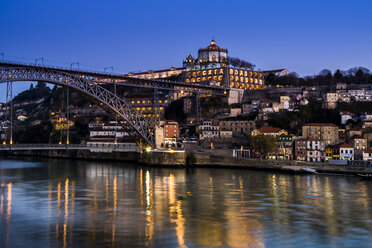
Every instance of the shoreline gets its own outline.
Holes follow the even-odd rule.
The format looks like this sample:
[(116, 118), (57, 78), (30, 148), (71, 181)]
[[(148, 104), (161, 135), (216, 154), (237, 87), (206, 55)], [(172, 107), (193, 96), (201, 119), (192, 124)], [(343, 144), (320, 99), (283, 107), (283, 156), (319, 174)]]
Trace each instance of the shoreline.
[[(138, 163), (139, 164), (152, 167), (173, 168), (205, 168), (246, 169), (262, 171), (271, 171), (289, 173), (293, 174), (342, 175), (372, 174), (372, 167), (337, 166), (325, 164), (317, 163), (280, 160), (264, 160), (243, 158), (231, 157), (196, 152), (174, 153), (145, 153), (123, 152), (100, 153), (84, 152), (79, 152), (69, 151), (9, 151), (0, 153), (0, 157), (32, 157), (77, 160), (95, 161), (118, 162)], [(195, 162), (188, 166), (186, 164), (187, 157), (192, 153), (195, 158)], [(317, 173), (312, 173), (303, 169), (313, 170)]]

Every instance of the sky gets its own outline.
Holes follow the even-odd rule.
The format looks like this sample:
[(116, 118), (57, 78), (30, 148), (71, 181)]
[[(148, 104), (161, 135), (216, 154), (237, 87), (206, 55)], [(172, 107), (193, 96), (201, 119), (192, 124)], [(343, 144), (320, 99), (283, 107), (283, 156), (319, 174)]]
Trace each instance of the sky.
[[(34, 62), (35, 58), (44, 57), (44, 64), (67, 66), (74, 62), (79, 62), (82, 68), (102, 71), (104, 67), (114, 66), (114, 73), (124, 73), (182, 66), (182, 62), (189, 53), (196, 57), (198, 48), (207, 47), (213, 36), (218, 46), (228, 49), (230, 56), (241, 58), (255, 64), (257, 69), (267, 70), (285, 68), (302, 76), (318, 74), (322, 69), (348, 69), (352, 67), (361, 66), (372, 69), (372, 1), (368, 0), (283, 0), (279, 1), (275, 0), (231, 0), (227, 1), (179, 0), (137, 0), (133, 1), (119, 0), (62, 0), (0, 0), (0, 52), (4, 53), (5, 60), (28, 62)], [(19, 82), (13, 84), (15, 94), (29, 87), (29, 83)], [(5, 101), (5, 85), (0, 84), (0, 102)]]

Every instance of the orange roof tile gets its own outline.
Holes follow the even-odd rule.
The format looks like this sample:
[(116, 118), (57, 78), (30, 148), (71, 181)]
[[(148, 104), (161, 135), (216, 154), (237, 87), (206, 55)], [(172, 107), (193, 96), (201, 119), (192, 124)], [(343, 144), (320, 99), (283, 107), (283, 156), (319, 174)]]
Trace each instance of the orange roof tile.
[(258, 130), (262, 133), (277, 133), (281, 131), (283, 129), (271, 127), (262, 127)]
[(346, 143), (344, 143), (340, 145), (340, 148), (354, 148), (352, 146)]

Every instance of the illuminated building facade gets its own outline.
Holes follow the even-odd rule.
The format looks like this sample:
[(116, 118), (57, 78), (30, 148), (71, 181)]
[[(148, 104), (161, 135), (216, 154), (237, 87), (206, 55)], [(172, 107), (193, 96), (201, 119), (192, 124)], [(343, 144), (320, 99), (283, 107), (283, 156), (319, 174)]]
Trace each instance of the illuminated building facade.
[(213, 39), (208, 47), (198, 50), (198, 58), (194, 59), (190, 54), (184, 62), (185, 72), (185, 83), (202, 83), (234, 89), (240, 89), (244, 90), (249, 89), (259, 89), (264, 87), (264, 77), (262, 72), (255, 71), (244, 68), (239, 68), (229, 67), (228, 58), (228, 50), (218, 47)]
[[(133, 107), (144, 116), (147, 117), (154, 117), (154, 103), (152, 98), (127, 98), (127, 101), (130, 102)], [(168, 105), (169, 103), (169, 99), (167, 98), (159, 98), (159, 104), (158, 102), (160, 114), (161, 118), (164, 114), (165, 109)]]
[(158, 79), (171, 77), (180, 75), (183, 72), (184, 68), (179, 68), (171, 67), (170, 69), (156, 70), (151, 70), (144, 72), (139, 72), (135, 73), (131, 72), (127, 74), (124, 75), (136, 78), (149, 79)]

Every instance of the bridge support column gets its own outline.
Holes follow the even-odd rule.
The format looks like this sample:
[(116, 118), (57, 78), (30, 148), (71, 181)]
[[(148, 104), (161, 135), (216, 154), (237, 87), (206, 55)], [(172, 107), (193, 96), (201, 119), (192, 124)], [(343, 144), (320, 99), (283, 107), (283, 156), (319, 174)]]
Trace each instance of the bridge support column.
[[(13, 106), (12, 87), (12, 82), (7, 82), (6, 98), (6, 102), (8, 105), (8, 109), (7, 113), (9, 114), (9, 126), (7, 127), (7, 131), (5, 139), (6, 140), (10, 139), (9, 140), (9, 144), (13, 145)], [(7, 121), (8, 119), (8, 115), (6, 119)]]
[(154, 111), (154, 125), (156, 126), (160, 125), (160, 114), (159, 97), (159, 93), (157, 88), (154, 88), (154, 101), (153, 99), (154, 107), (153, 105)]
[(69, 130), (70, 126), (69, 113), (69, 89), (67, 86), (66, 93), (66, 111), (67, 127), (67, 133), (66, 144), (69, 145), (70, 143), (70, 134)]
[(195, 94), (196, 111), (196, 121), (199, 121), (199, 118), (201, 118), (201, 111), (200, 96), (199, 92), (197, 91)]

